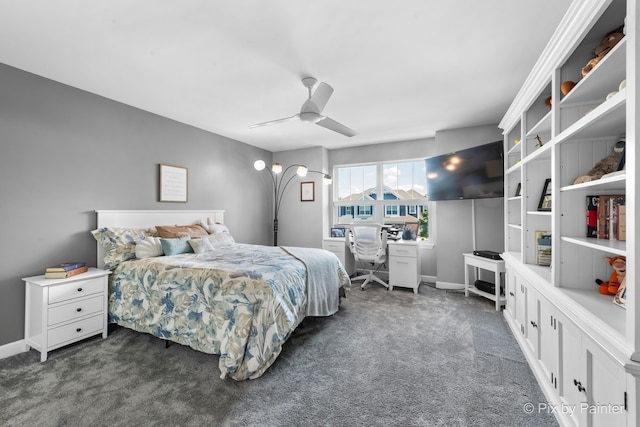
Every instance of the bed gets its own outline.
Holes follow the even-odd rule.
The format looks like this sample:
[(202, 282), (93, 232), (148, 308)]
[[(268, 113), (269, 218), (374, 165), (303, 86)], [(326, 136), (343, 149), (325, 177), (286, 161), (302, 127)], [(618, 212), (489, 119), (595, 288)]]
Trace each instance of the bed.
[[(219, 355), (220, 377), (241, 380), (258, 378), (274, 363), (287, 339), (306, 316), (330, 316), (339, 309), (340, 297), (350, 286), (349, 276), (334, 253), (314, 248), (276, 247), (237, 243), (224, 224), (224, 211), (215, 210), (145, 211), (101, 211), (97, 212), (97, 229), (91, 232), (98, 242), (97, 266), (111, 270), (109, 288), (109, 322), (185, 345), (202, 352)], [(186, 226), (191, 234), (186, 238), (183, 228), (174, 225)]]

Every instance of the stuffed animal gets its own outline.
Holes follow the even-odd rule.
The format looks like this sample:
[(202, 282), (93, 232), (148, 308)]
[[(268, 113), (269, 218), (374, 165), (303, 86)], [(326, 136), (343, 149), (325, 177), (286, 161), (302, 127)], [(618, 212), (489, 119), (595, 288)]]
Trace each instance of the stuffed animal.
[(583, 67), (581, 71), (583, 77), (591, 71), (608, 53), (624, 36), (623, 27), (619, 27), (606, 35), (602, 42), (594, 51), (594, 57)]
[(601, 178), (604, 175), (616, 171), (620, 162), (621, 157), (624, 150), (625, 142), (624, 140), (619, 140), (614, 146), (611, 154), (597, 162), (591, 170), (586, 174), (578, 177), (574, 180), (574, 184), (578, 184), (586, 182), (594, 181)]
[(615, 256), (606, 258), (609, 264), (614, 270), (610, 277), (609, 281), (605, 282), (599, 279), (595, 281), (599, 286), (599, 293), (605, 295), (616, 295), (622, 281), (624, 280), (626, 272), (626, 256)]

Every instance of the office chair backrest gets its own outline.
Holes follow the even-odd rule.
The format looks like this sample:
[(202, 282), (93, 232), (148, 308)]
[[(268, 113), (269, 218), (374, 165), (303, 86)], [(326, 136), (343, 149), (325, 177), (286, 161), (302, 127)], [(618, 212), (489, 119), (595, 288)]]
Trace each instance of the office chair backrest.
[(356, 260), (367, 261), (378, 261), (386, 256), (386, 231), (382, 231), (382, 226), (379, 224), (368, 224), (366, 225), (353, 225), (350, 227), (353, 233), (353, 242), (352, 251)]

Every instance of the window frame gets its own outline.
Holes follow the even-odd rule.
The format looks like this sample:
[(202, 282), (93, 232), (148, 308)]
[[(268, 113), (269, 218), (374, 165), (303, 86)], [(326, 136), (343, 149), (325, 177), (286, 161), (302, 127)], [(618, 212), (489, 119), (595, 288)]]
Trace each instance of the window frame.
[(377, 198), (372, 200), (342, 201), (338, 200), (339, 176), (338, 169), (345, 168), (376, 165), (376, 194), (384, 194), (384, 164), (397, 163), (423, 162), (426, 158), (420, 158), (393, 160), (347, 164), (334, 164), (333, 171), (334, 181), (332, 185), (330, 206), (332, 222), (337, 225), (339, 224), (339, 206), (352, 206), (352, 215), (355, 219), (356, 206), (361, 205), (369, 205), (373, 206), (374, 213), (372, 219), (367, 221), (385, 224), (385, 219), (394, 218), (385, 216), (387, 206), (397, 206), (398, 216), (400, 215), (400, 206), (406, 206), (408, 215), (411, 206), (413, 206), (413, 211), (418, 220), (418, 206), (427, 206), (429, 213), (429, 236), (428, 240), (431, 240), (432, 232), (433, 218), (432, 214), (434, 205), (425, 195), (425, 199), (408, 199), (404, 200), (392, 199), (386, 200)]

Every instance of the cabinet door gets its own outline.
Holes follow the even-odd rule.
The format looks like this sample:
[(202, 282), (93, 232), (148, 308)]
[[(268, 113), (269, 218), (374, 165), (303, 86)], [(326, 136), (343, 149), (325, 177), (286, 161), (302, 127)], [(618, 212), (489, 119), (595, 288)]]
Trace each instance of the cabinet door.
[(587, 403), (586, 388), (587, 384), (585, 359), (583, 351), (581, 334), (577, 328), (570, 323), (561, 319), (557, 319), (557, 326), (560, 339), (560, 350), (559, 359), (560, 367), (560, 395), (564, 404), (563, 408), (568, 408), (563, 413), (567, 415), (572, 424), (576, 426), (587, 426), (586, 411), (582, 410)]
[(559, 336), (557, 328), (557, 318), (554, 310), (550, 303), (545, 298), (538, 298), (539, 314), (539, 360), (548, 380), (554, 389), (558, 390), (558, 370), (559, 348)]
[(506, 281), (506, 287), (505, 291), (506, 299), (506, 305), (505, 310), (510, 316), (510, 317), (515, 319), (516, 307), (516, 282), (515, 273), (511, 270), (507, 268), (505, 273)]
[(526, 319), (527, 297), (527, 289), (522, 278), (519, 274), (515, 274), (516, 293), (516, 322), (522, 334), (525, 335), (526, 333), (525, 327)]
[(526, 340), (534, 356), (539, 360), (539, 341), (538, 343), (539, 335), (539, 300), (536, 293), (527, 283), (523, 282), (523, 286), (525, 287), (526, 311), (526, 322), (525, 324)]
[(626, 426), (627, 418), (627, 413), (625, 406), (626, 376), (623, 368), (612, 359), (590, 340), (584, 339), (587, 362), (587, 396), (589, 404), (588, 413), (590, 420), (590, 425), (611, 427)]

